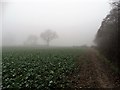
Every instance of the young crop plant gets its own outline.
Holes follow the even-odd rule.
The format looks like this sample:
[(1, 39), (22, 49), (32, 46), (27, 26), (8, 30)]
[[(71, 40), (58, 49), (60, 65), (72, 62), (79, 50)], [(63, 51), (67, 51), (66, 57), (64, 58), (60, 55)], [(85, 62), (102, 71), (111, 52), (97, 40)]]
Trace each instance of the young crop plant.
[(3, 82), (2, 85), (3, 89), (8, 88), (34, 88), (43, 89), (62, 88), (69, 87), (70, 81), (68, 77), (74, 71), (76, 67), (75, 63), (75, 59), (80, 52), (80, 50), (66, 49), (23, 49), (16, 48), (12, 49), (11, 48), (7, 49), (3, 49), (3, 74), (2, 78)]

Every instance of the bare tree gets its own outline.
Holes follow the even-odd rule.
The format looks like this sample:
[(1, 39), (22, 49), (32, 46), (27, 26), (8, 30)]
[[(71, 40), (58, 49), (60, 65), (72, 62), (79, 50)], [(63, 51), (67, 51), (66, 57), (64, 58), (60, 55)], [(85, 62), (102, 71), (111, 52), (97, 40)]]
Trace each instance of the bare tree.
[(49, 46), (49, 45), (52, 40), (57, 38), (58, 37), (57, 33), (51, 30), (46, 30), (46, 31), (41, 33), (40, 36), (44, 41), (46, 41), (47, 46)]
[(27, 45), (25, 44), (30, 45), (37, 45), (37, 40), (38, 40), (37, 36), (33, 35), (30, 35), (27, 39), (24, 44)]

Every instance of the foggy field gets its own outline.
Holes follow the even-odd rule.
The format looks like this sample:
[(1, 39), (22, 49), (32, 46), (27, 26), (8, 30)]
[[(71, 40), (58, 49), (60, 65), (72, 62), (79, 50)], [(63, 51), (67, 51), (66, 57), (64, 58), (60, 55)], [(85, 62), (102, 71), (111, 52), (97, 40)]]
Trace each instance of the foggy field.
[(0, 46), (0, 88), (1, 90), (2, 82), (2, 48)]
[(76, 61), (75, 61), (79, 54), (83, 52), (83, 50), (82, 49), (68, 48), (51, 48), (47, 49), (33, 48), (32, 49), (28, 48), (21, 48), (23, 49), (16, 47), (18, 48), (3, 48), (3, 88), (12, 88), (29, 87), (44, 88), (53, 88), (68, 87), (70, 82), (69, 83), (68, 75), (69, 75), (78, 67), (75, 65)]
[(18, 89), (23, 88), (30, 89), (35, 88), (42, 90), (65, 90), (69, 89), (76, 90), (80, 88), (120, 88), (120, 48), (120, 34), (120, 29), (120, 25), (119, 21), (120, 15), (120, 0), (0, 0), (0, 88), (7, 89)]
[(0, 87), (1, 89), (2, 81), (2, 50), (0, 46)]
[[(107, 76), (110, 73), (113, 68), (110, 69), (110, 72), (104, 67), (106, 66), (110, 68), (111, 66), (109, 62), (108, 62), (103, 58), (91, 49), (87, 47), (81, 48), (75, 48), (71, 47), (67, 48), (66, 47), (52, 48), (38, 48), (12, 47), (13, 48), (8, 47), (4, 47), (3, 50), (3, 71), (2, 69), (3, 74), (2, 78), (3, 88), (34, 88), (44, 89), (63, 88), (87, 88), (106, 87), (115, 87), (114, 82), (108, 80), (108, 77), (110, 80), (114, 78)], [(113, 74), (116, 71), (112, 71)], [(99, 59), (99, 61), (97, 60), (95, 59)], [(107, 70), (107, 74), (106, 72), (105, 70)]]

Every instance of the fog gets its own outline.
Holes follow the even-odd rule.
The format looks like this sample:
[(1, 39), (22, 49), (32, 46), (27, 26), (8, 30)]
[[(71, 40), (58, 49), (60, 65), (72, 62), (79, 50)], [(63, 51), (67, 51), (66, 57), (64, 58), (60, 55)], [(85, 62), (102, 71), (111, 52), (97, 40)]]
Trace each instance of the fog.
[(109, 0), (2, 0), (0, 4), (0, 10), (1, 14), (0, 12), (0, 34), (2, 31), (2, 41), (3, 45), (23, 45), (29, 36), (30, 35), (36, 35), (38, 38), (38, 44), (41, 45), (45, 45), (45, 43), (40, 36), (40, 33), (45, 31), (49, 29), (56, 32), (58, 34), (58, 38), (51, 41), (50, 44), (52, 46), (73, 46), (88, 45), (92, 45), (95, 37), (96, 33), (100, 26), (102, 21), (109, 12), (110, 10)]
[(0, 46), (2, 46), (2, 12), (1, 14), (2, 10), (2, 3), (0, 3)]

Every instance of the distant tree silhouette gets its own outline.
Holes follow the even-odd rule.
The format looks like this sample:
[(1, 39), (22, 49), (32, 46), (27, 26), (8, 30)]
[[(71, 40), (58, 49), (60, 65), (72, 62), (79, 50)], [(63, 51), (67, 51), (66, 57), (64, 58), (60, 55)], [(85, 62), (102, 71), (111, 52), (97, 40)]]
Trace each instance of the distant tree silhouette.
[(120, 49), (120, 42), (119, 44), (120, 36), (120, 29), (119, 31), (120, 27), (120, 0), (118, 1), (113, 1), (115, 2), (111, 3), (112, 7), (112, 10), (110, 12), (102, 22), (102, 23), (97, 33), (95, 41), (100, 51), (110, 60), (120, 67), (120, 59), (119, 57), (120, 51), (119, 47)]
[(58, 37), (57, 33), (51, 30), (46, 30), (46, 31), (41, 33), (40, 36), (46, 43), (47, 46), (49, 46), (49, 45), (52, 40), (57, 38)]
[(24, 44), (27, 45), (37, 45), (37, 43), (38, 37), (35, 35), (32, 35), (28, 36), (28, 37)]

